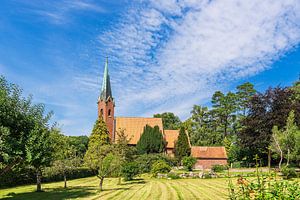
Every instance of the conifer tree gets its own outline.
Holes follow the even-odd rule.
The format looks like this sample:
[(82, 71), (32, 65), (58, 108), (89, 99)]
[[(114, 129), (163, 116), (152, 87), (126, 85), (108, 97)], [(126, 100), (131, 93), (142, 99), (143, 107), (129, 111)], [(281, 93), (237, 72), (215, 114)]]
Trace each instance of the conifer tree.
[(181, 126), (178, 138), (175, 144), (175, 156), (180, 162), (184, 156), (190, 156), (191, 152), (191, 148), (189, 144), (188, 137), (183, 126), (182, 128)]
[(146, 125), (142, 134), (139, 141), (138, 142), (136, 147), (139, 154), (159, 153), (163, 152), (165, 149), (165, 142), (162, 134), (160, 131), (158, 126), (152, 127), (148, 125)]
[(88, 149), (86, 153), (84, 158), (87, 165), (92, 169), (97, 170), (100, 156), (98, 155), (102, 154), (102, 152), (101, 148), (109, 144), (109, 136), (107, 128), (105, 123), (102, 118), (99, 118), (95, 123), (92, 132), (89, 138)]
[(107, 129), (106, 125), (103, 119), (101, 118), (99, 119), (97, 119), (95, 123), (93, 128), (92, 133), (89, 139), (89, 146), (92, 145), (102, 145), (109, 144), (109, 133)]

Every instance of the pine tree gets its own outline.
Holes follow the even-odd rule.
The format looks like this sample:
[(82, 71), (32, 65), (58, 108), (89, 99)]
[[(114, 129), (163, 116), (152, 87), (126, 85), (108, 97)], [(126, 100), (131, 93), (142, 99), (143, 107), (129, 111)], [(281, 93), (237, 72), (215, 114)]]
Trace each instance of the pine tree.
[(186, 133), (184, 128), (182, 127), (181, 126), (179, 134), (178, 139), (175, 144), (175, 157), (178, 158), (179, 162), (185, 156), (190, 156), (191, 152), (191, 148), (189, 144), (188, 137)]
[(136, 147), (139, 154), (159, 153), (163, 152), (165, 149), (165, 142), (162, 134), (160, 131), (158, 126), (152, 127), (148, 125), (146, 125), (142, 134), (139, 141), (138, 142)]

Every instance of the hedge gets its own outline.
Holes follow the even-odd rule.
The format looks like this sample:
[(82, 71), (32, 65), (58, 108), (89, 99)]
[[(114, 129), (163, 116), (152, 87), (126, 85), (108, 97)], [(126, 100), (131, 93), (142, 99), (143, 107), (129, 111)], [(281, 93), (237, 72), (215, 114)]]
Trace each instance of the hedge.
[[(30, 167), (24, 167), (20, 168), (14, 169), (0, 177), (0, 188), (10, 187), (22, 185), (27, 184), (35, 184), (36, 182), (36, 173), (34, 169)], [(78, 178), (82, 178), (97, 175), (93, 171), (88, 168), (81, 167), (79, 168), (69, 169), (67, 172), (67, 180), (75, 179)], [(52, 167), (48, 167), (43, 170), (42, 177), (42, 183), (61, 181), (63, 181), (63, 176), (56, 170)]]

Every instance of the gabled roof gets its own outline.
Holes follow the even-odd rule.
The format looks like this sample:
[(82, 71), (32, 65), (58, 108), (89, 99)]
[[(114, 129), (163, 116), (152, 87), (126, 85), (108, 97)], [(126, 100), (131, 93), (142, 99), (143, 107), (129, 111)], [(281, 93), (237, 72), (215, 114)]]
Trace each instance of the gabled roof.
[(198, 146), (192, 146), (191, 149), (191, 153), (193, 157), (198, 158), (212, 158), (227, 159), (227, 154), (225, 149), (226, 148), (222, 146), (220, 147), (216, 147)]
[(179, 132), (179, 130), (164, 130), (165, 139), (167, 143), (167, 148), (173, 148), (175, 147), (175, 143), (178, 138)]
[(113, 100), (111, 88), (110, 81), (110, 79), (108, 71), (108, 59), (106, 58), (105, 66), (104, 70), (102, 86), (100, 95), (98, 100), (107, 101), (109, 97)]
[[(132, 117), (116, 117), (115, 120), (115, 131), (119, 131), (120, 129), (124, 129), (125, 134), (126, 134), (128, 139), (130, 139), (129, 144), (136, 145), (139, 140), (141, 135), (143, 132), (145, 126), (148, 125), (152, 127), (156, 126), (156, 124), (159, 128), (161, 132), (163, 132), (163, 128), (162, 119), (160, 118), (152, 118)], [(115, 140), (116, 140), (118, 136), (116, 133), (115, 136)]]

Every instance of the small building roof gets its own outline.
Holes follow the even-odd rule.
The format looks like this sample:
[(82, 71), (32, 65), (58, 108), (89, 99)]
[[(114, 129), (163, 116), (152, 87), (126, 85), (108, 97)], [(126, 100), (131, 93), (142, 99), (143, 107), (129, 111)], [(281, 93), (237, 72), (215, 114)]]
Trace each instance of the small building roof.
[(192, 146), (191, 149), (191, 155), (196, 158), (210, 158), (223, 159), (227, 159), (227, 154), (224, 146), (217, 147), (199, 146)]
[(179, 130), (164, 130), (165, 139), (167, 143), (167, 148), (173, 148), (175, 147), (175, 143), (178, 138), (179, 132)]
[[(160, 131), (163, 132), (163, 127), (162, 118), (152, 118), (134, 117), (116, 117), (115, 120), (115, 131), (119, 131), (120, 129), (124, 129), (125, 134), (126, 134), (128, 139), (130, 139), (129, 144), (134, 145), (136, 145), (140, 138), (140, 137), (144, 130), (144, 127), (147, 125), (152, 126), (150, 127), (158, 126)], [(118, 136), (116, 133), (115, 136), (115, 140), (116, 140)]]

